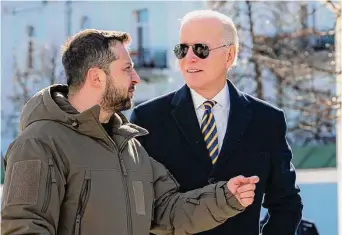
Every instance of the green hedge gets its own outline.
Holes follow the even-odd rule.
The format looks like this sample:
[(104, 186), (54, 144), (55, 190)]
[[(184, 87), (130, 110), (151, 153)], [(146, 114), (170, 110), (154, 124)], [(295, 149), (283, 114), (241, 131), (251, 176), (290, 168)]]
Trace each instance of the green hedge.
[(4, 161), (3, 163), (4, 160), (1, 156), (1, 184), (4, 184)]

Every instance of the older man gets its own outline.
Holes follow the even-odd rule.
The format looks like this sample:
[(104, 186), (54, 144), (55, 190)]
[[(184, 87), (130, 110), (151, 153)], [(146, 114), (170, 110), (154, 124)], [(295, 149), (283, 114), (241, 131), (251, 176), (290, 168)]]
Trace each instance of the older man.
[(182, 191), (190, 190), (223, 180), (227, 180), (238, 174), (247, 176), (256, 174), (261, 178), (256, 190), (255, 202), (246, 211), (227, 221), (219, 227), (203, 233), (203, 235), (258, 235), (260, 210), (263, 198), (263, 206), (269, 210), (270, 218), (261, 232), (265, 235), (293, 235), (301, 218), (302, 210), (302, 204), (299, 189), (295, 183), (296, 177), (295, 171), (291, 162), (292, 154), (286, 140), (286, 123), (283, 111), (267, 103), (242, 92), (237, 89), (227, 77), (228, 70), (236, 64), (239, 43), (236, 28), (230, 18), (215, 11), (203, 10), (188, 13), (182, 20), (179, 35), (179, 43), (175, 47), (174, 52), (186, 84), (180, 89), (145, 103), (135, 108), (131, 116), (131, 121), (147, 129), (149, 134), (139, 139), (150, 155), (165, 165), (175, 177), (179, 183)]

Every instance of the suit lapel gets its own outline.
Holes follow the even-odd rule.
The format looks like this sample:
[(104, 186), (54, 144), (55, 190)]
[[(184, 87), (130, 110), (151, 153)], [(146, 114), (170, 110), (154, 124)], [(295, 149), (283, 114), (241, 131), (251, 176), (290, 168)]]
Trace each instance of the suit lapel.
[(210, 169), (212, 166), (204, 141), (193, 105), (191, 94), (189, 89), (185, 84), (181, 89), (176, 92), (171, 104), (175, 106), (171, 113), (177, 125), (184, 136), (186, 140), (193, 149), (196, 154), (188, 157), (194, 157), (196, 161), (200, 161), (203, 164)]
[(245, 131), (252, 117), (252, 112), (248, 106), (249, 102), (246, 98), (243, 93), (242, 93), (228, 80), (228, 85), (230, 97), (230, 111), (229, 115), (227, 128), (222, 147), (217, 161), (215, 165), (215, 168), (219, 167), (221, 163), (225, 161), (233, 155), (234, 151), (238, 148)]

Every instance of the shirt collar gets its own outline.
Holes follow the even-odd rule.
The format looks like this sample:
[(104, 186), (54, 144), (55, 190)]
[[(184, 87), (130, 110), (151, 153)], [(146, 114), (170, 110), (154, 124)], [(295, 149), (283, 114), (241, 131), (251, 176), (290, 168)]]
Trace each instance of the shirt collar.
[[(218, 105), (224, 108), (229, 109), (230, 107), (230, 100), (229, 91), (227, 83), (226, 82), (224, 87), (212, 100), (216, 101)], [(202, 96), (194, 90), (190, 88), (190, 90), (195, 110), (199, 109), (202, 105), (207, 99)]]

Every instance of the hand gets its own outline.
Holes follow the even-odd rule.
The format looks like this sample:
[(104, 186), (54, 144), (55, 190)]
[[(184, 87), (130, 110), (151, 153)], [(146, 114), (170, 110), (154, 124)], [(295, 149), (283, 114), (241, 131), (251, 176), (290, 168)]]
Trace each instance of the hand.
[(231, 179), (227, 182), (227, 186), (229, 190), (238, 200), (244, 207), (246, 207), (252, 204), (254, 200), (256, 184), (257, 183), (259, 182), (259, 178), (258, 176), (246, 177), (242, 176), (238, 176)]

